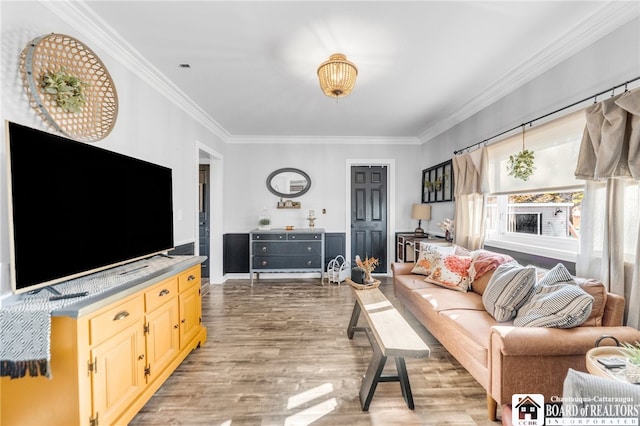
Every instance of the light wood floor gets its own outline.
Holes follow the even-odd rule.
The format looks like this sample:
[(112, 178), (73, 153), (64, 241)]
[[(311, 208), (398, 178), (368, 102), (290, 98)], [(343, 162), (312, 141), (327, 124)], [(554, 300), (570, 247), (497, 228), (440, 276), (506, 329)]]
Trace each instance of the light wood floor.
[[(262, 279), (251, 287), (248, 280), (232, 280), (222, 285), (211, 285), (208, 293), (203, 296), (203, 321), (208, 330), (207, 344), (192, 352), (130, 424), (137, 425), (389, 425), (498, 425), (487, 420), (485, 391), (442, 347), (433, 337), (408, 314), (410, 321), (431, 349), (431, 357), (426, 359), (406, 359), (415, 405), (414, 411), (407, 409), (397, 382), (379, 384), (368, 412), (360, 410), (359, 388), (371, 355), (369, 342), (363, 333), (357, 333), (352, 341), (347, 338), (346, 330), (355, 300), (349, 285), (321, 284), (319, 279), (291, 280)], [(382, 291), (396, 305), (390, 278), (383, 278)], [(390, 359), (387, 363), (391, 372), (396, 364)]]

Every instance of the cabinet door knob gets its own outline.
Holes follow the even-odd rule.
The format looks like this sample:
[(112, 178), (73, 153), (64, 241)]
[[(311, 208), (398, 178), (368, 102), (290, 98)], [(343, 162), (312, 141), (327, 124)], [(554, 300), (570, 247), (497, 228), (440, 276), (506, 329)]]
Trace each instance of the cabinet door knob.
[(264, 259), (261, 263), (262, 266), (266, 266), (267, 265), (267, 261), (265, 260)]
[(146, 357), (144, 356), (146, 355), (143, 354), (139, 355), (138, 359), (141, 360), (142, 360)]
[(295, 239), (296, 237), (297, 236), (293, 235), (292, 234), (291, 239)]
[(113, 321), (116, 321), (124, 319), (130, 315), (128, 311), (121, 311), (114, 316)]
[(312, 261), (310, 260), (307, 261), (307, 266), (311, 266), (312, 265)]
[(190, 275), (187, 279), (187, 281), (192, 281), (196, 279), (196, 276), (194, 275)]
[(263, 246), (262, 249), (263, 252), (267, 252), (267, 247), (265, 246)]
[(168, 295), (171, 292), (167, 289), (163, 289), (162, 292), (161, 290), (158, 296), (161, 297)]
[(174, 327), (174, 329), (178, 329), (179, 328), (179, 324), (175, 324)]
[(307, 247), (307, 249), (310, 253), (312, 251), (312, 247), (308, 246), (310, 247)]
[(182, 319), (181, 322), (182, 323), (184, 323), (182, 324), (186, 323), (186, 319)]

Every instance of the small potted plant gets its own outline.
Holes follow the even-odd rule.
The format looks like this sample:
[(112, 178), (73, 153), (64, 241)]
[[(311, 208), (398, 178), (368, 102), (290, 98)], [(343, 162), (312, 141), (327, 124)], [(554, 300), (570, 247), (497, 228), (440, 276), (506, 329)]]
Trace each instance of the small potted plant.
[(259, 225), (258, 228), (260, 230), (270, 230), (270, 219), (265, 217), (261, 218), (260, 217), (258, 224)]
[(635, 345), (630, 343), (624, 342), (620, 350), (622, 354), (626, 357), (625, 375), (628, 381), (635, 384), (640, 383), (640, 342), (636, 342)]

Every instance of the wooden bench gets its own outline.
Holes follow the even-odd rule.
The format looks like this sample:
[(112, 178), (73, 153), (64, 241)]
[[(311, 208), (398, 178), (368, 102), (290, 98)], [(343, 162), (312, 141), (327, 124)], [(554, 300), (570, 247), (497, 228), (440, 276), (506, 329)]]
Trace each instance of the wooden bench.
[[(365, 375), (360, 391), (360, 399), (363, 412), (368, 410), (378, 383), (396, 381), (400, 382), (401, 390), (408, 408), (415, 409), (404, 357), (424, 358), (430, 356), (430, 349), (378, 288), (362, 290), (353, 289), (356, 299), (347, 332), (349, 339), (353, 339), (354, 331), (365, 331), (373, 349), (373, 355)], [(397, 375), (393, 376), (383, 376), (382, 374), (386, 361), (390, 356), (395, 358)], [(361, 312), (368, 323), (368, 327), (357, 327), (358, 320)]]

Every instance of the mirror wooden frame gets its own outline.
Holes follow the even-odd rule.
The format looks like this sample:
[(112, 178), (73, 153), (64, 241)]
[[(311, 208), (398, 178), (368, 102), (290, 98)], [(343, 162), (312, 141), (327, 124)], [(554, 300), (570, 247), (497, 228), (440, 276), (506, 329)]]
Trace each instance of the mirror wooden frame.
[[(296, 168), (282, 168), (276, 170), (270, 174), (267, 178), (266, 183), (268, 190), (273, 194), (279, 197), (284, 198), (293, 198), (301, 196), (306, 193), (310, 189), (311, 185), (311, 180), (308, 174), (301, 170)], [(281, 192), (277, 190), (272, 185), (272, 181), (275, 177), (281, 173), (286, 173), (288, 172), (297, 173), (307, 181), (307, 185), (301, 190), (295, 193), (289, 194)]]

